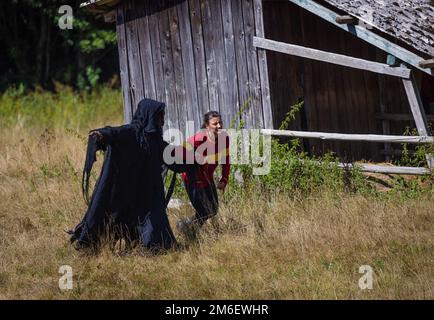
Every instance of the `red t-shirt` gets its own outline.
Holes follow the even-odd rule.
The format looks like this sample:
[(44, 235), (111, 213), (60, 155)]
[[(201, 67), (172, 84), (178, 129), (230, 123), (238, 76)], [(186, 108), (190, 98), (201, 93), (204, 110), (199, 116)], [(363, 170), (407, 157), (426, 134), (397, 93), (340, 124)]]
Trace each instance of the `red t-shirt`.
[[(184, 147), (188, 152), (194, 151), (195, 155), (195, 163), (199, 163), (196, 173), (195, 187), (200, 188), (207, 187), (213, 180), (213, 175), (215, 170), (220, 163), (222, 166), (222, 177), (220, 181), (227, 183), (228, 181), (230, 169), (229, 146), (229, 136), (225, 131), (221, 132), (215, 142), (210, 140), (205, 130), (201, 130), (191, 137), (185, 142)], [(190, 182), (186, 173), (182, 173), (182, 178), (186, 183), (190, 183)]]

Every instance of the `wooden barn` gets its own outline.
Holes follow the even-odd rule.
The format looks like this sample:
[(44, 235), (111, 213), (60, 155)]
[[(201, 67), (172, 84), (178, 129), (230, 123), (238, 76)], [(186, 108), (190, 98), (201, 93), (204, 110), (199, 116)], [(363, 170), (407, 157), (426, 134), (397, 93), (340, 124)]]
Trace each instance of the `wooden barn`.
[[(295, 136), (303, 138), (303, 145), (311, 154), (320, 154), (331, 151), (350, 161), (363, 159), (382, 161), (400, 154), (400, 142), (419, 143), (433, 143), (429, 121), (434, 120), (434, 8), (431, 0), (392, 1), (388, 0), (279, 0), (94, 0), (81, 4), (87, 9), (104, 15), (107, 22), (115, 22), (117, 31), (125, 120), (129, 121), (139, 101), (145, 96), (165, 102), (167, 106), (167, 126), (184, 131), (188, 120), (194, 121), (198, 130), (202, 114), (210, 110), (221, 111), (225, 125), (242, 121), (247, 128), (262, 128), (264, 134)], [(287, 130), (277, 130), (291, 106), (303, 101), (303, 107)], [(403, 136), (408, 127), (417, 129), (418, 136), (410, 137)], [(419, 173), (428, 171), (420, 168)]]

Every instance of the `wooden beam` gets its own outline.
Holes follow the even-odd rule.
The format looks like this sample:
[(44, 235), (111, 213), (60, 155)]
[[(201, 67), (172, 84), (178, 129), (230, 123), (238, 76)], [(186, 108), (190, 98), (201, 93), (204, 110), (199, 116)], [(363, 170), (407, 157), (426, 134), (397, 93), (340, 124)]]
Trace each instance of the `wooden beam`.
[(429, 60), (424, 60), (420, 61), (419, 65), (420, 67), (425, 69), (426, 68), (434, 68), (434, 59), (427, 59)]
[(259, 48), (306, 58), (340, 65), (362, 70), (366, 70), (382, 74), (385, 74), (399, 77), (407, 79), (410, 77), (410, 70), (407, 68), (393, 68), (385, 64), (366, 60), (319, 50), (296, 45), (276, 41), (257, 37), (253, 37), (253, 45)]
[(94, 14), (104, 14), (116, 8), (116, 6), (123, 0), (90, 0), (88, 1), (80, 4), (80, 9), (83, 8)]
[(419, 167), (409, 167), (393, 166), (389, 166), (369, 164), (344, 164), (342, 163), (338, 165), (341, 168), (351, 168), (355, 167), (360, 169), (361, 171), (366, 172), (393, 174), (417, 175), (431, 175), (431, 170), (427, 168)]
[(356, 24), (358, 21), (358, 19), (352, 16), (348, 15), (338, 15), (337, 17), (336, 15), (335, 21), (339, 24)]
[[(384, 113), (377, 113), (376, 115), (375, 113), (375, 118), (381, 120), (400, 121), (414, 121), (414, 119), (413, 115), (409, 114), (404, 114)], [(427, 122), (428, 121), (434, 121), (434, 115), (426, 115)]]
[(419, 134), (424, 136), (428, 135), (428, 127), (425, 113), (422, 102), (420, 98), (419, 94), (414, 77), (412, 75), (411, 79), (402, 79), (403, 83), (410, 107), (412, 113), (416, 124), (417, 129)]
[[(410, 106), (415, 122), (419, 135), (426, 136), (430, 136), (431, 134), (428, 127), (426, 116), (421, 98), (413, 74), (410, 79), (402, 79), (407, 96)], [(426, 158), (429, 168), (434, 168), (434, 157), (430, 154), (426, 154)]]
[(400, 46), (361, 26), (357, 25), (340, 24), (336, 22), (337, 13), (313, 1), (303, 0), (287, 0), (322, 18), (323, 19), (363, 40), (388, 53), (395, 56), (401, 60), (430, 75), (434, 75), (434, 70), (430, 68), (423, 68), (419, 65), (420, 61), (424, 59), (416, 54), (403, 48)]
[(346, 134), (336, 133), (314, 132), (297, 131), (283, 130), (278, 130), (264, 129), (260, 132), (265, 135), (280, 136), (285, 136), (303, 138), (314, 138), (324, 140), (358, 141), (375, 142), (405, 143), (417, 144), (428, 143), (434, 143), (434, 137), (426, 136), (407, 136), (385, 135), (361, 134)]
[(90, 0), (83, 3), (81, 3), (79, 7), (81, 8), (89, 6), (109, 6), (113, 7), (120, 3), (123, 0)]
[[(388, 174), (395, 174), (416, 175), (429, 175), (433, 172), (430, 169), (422, 167), (411, 167), (397, 166), (383, 165), (363, 163), (337, 163), (337, 167), (343, 169), (351, 169), (356, 168), (363, 172), (381, 173)], [(302, 160), (302, 162), (312, 162), (316, 164), (321, 165), (321, 161), (313, 160)], [(330, 165), (334, 165), (331, 162)]]
[(113, 3), (117, 3), (120, 1), (112, 0), (90, 0), (85, 2), (84, 2), (80, 4), (80, 8), (85, 7), (91, 5), (105, 5)]

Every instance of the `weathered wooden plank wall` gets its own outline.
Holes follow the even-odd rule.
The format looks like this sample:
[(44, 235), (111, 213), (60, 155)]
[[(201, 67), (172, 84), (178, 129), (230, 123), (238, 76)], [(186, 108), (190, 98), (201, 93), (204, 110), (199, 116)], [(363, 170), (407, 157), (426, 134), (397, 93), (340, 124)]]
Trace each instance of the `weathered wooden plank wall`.
[[(408, 102), (400, 79), (315, 61), (295, 57), (279, 53), (267, 52), (274, 127), (279, 127), (290, 107), (299, 101), (304, 100), (304, 108), (297, 119), (291, 123), (288, 129), (343, 133), (360, 133), (383, 134), (382, 122), (375, 115), (380, 112), (382, 103), (386, 113), (410, 113)], [(287, 1), (267, 1), (263, 3), (265, 31), (265, 38), (290, 43), (378, 62), (386, 63), (386, 54)], [(382, 154), (383, 144), (359, 142), (340, 142), (309, 140), (304, 146), (314, 154), (322, 154), (331, 150), (346, 160), (368, 159), (377, 161), (385, 158)], [(414, 127), (413, 121), (390, 122), (390, 134), (402, 135), (408, 125)]]
[[(412, 121), (392, 121), (385, 126), (387, 132), (383, 131), (383, 122), (375, 116), (379, 113), (411, 113), (401, 81), (395, 78), (271, 52), (256, 50), (252, 44), (252, 36), (263, 36), (267, 38), (384, 63), (387, 55), (287, 1), (233, 0), (125, 0), (117, 9), (117, 28), (120, 62), (120, 71), (124, 100), (125, 120), (129, 121), (140, 99), (147, 97), (165, 102), (167, 106), (166, 128), (175, 128), (184, 131), (188, 120), (194, 121), (196, 130), (200, 127), (202, 115), (209, 110), (221, 111), (226, 127), (233, 121), (237, 126), (241, 119), (236, 116), (240, 108), (248, 106), (240, 115), (246, 127), (261, 128), (278, 128), (291, 106), (301, 101), (305, 102), (304, 108), (287, 129), (347, 133), (402, 134), (408, 126), (415, 127)], [(302, 145), (314, 154), (322, 154), (329, 151), (335, 152), (347, 161), (364, 158), (374, 160), (382, 160), (384, 145), (360, 142), (342, 142), (309, 140), (305, 139)]]
[(166, 103), (166, 127), (180, 129), (184, 134), (187, 121), (195, 121), (195, 131), (200, 127), (203, 114), (210, 110), (220, 111), (226, 126), (233, 122), (239, 125), (240, 119), (237, 115), (241, 107), (248, 103), (248, 107), (241, 116), (248, 127), (261, 128), (272, 128), (272, 121), (266, 56), (255, 49), (252, 42), (253, 35), (263, 35), (262, 2), (258, 0), (126, 0), (117, 8), (117, 28), (126, 121), (130, 120), (138, 102), (145, 97), (156, 99)]
[(131, 119), (132, 111), (132, 105), (130, 93), (129, 88), (130, 88), (128, 66), (128, 59), (126, 37), (125, 28), (126, 30), (124, 11), (123, 7), (119, 6), (116, 10), (117, 16), (116, 16), (118, 48), (119, 56), (120, 71), (120, 75), (122, 86), (122, 90), (124, 105), (124, 118), (127, 123)]

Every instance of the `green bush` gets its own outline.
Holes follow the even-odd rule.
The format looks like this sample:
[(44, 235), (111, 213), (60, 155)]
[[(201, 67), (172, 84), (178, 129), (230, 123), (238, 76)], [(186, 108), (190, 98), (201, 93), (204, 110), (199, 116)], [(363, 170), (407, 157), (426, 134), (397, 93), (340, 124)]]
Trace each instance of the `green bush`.
[[(394, 197), (398, 196), (403, 199), (414, 198), (433, 194), (433, 176), (406, 178), (399, 176), (390, 177), (390, 190), (386, 192), (380, 192), (372, 179), (360, 171), (356, 165), (351, 167), (339, 168), (339, 160), (330, 153), (320, 157), (309, 157), (307, 153), (300, 150), (300, 139), (292, 139), (286, 141), (273, 138), (271, 144), (271, 164), (269, 174), (261, 176), (254, 176), (252, 167), (248, 165), (232, 165), (231, 176), (228, 192), (232, 197), (241, 193), (252, 192), (260, 196), (267, 196), (279, 193), (283, 193), (289, 195), (302, 195), (307, 196), (327, 192), (333, 195), (341, 193), (357, 193), (368, 196), (383, 197)], [(403, 160), (405, 164), (422, 166), (426, 165), (425, 154), (432, 151), (433, 146), (416, 146), (416, 153), (411, 157), (406, 154), (404, 145), (404, 155)], [(284, 130), (288, 128), (290, 122), (294, 120), (296, 115), (304, 106), (304, 102), (299, 102), (290, 108), (279, 129)], [(230, 146), (233, 148), (238, 146)]]
[[(236, 165), (232, 166), (229, 192), (234, 193), (254, 191), (262, 191), (258, 194), (266, 195), (270, 195), (278, 193), (284, 193), (290, 195), (309, 195), (326, 191), (331, 193), (346, 192), (353, 192), (371, 193), (375, 192), (361, 172), (356, 168), (342, 170), (338, 165), (338, 160), (329, 154), (322, 157), (309, 157), (306, 153), (298, 151), (298, 138), (289, 143), (281, 143), (276, 139), (272, 139), (271, 150), (271, 160), (270, 171), (267, 175), (255, 176), (254, 177), (252, 167), (247, 165)], [(242, 183), (238, 182), (239, 178), (234, 175), (242, 176)]]
[[(395, 162), (397, 165), (404, 166), (427, 167), (427, 155), (434, 157), (434, 144), (429, 144), (417, 145), (412, 148), (410, 148), (408, 144), (402, 144), (402, 150), (403, 150), (401, 158)], [(419, 136), (417, 129), (413, 128), (414, 129), (407, 127), (403, 135), (415, 136)], [(428, 129), (434, 134), (431, 128)]]

